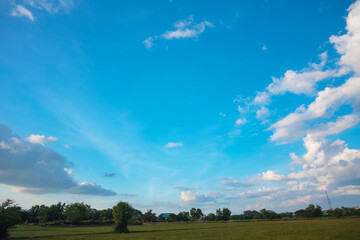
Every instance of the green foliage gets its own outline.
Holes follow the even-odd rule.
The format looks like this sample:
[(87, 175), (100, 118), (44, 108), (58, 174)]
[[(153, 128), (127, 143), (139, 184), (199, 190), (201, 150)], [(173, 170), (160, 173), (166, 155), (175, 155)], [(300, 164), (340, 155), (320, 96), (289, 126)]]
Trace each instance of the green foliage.
[(156, 222), (157, 220), (156, 214), (152, 212), (152, 209), (149, 210), (148, 209), (146, 213), (144, 213), (143, 218), (144, 221), (147, 222)]
[(198, 208), (197, 209), (193, 208), (190, 211), (191, 220), (195, 221), (200, 219), (205, 215), (202, 212), (202, 210)]
[(337, 208), (333, 210), (332, 215), (333, 217), (340, 218), (344, 216), (342, 210), (342, 209)]
[(127, 225), (131, 220), (133, 217), (135, 210), (131, 205), (125, 202), (120, 202), (115, 206), (113, 208), (113, 214), (116, 225), (115, 230), (116, 232), (125, 233), (129, 232)]
[(208, 221), (215, 221), (216, 217), (214, 213), (209, 213), (208, 215), (203, 218), (203, 220)]
[(84, 204), (83, 202), (81, 203), (74, 203), (67, 206), (66, 205), (65, 212), (66, 220), (69, 222), (80, 222), (82, 221), (91, 219), (92, 214), (92, 210), (90, 206), (91, 205)]
[(261, 209), (260, 212), (262, 218), (265, 219), (274, 219), (279, 218), (279, 215), (275, 212), (272, 210)]
[(188, 221), (189, 221), (189, 216), (188, 218), (189, 213), (187, 212), (188, 213), (184, 212), (179, 212), (177, 216), (177, 221), (183, 222)]
[(101, 220), (105, 221), (108, 220), (112, 220), (113, 218), (113, 216), (112, 211), (114, 211), (110, 208), (106, 209), (100, 211), (100, 216)]
[(8, 235), (8, 230), (11, 226), (12, 227), (21, 222), (21, 208), (15, 205), (13, 200), (9, 199), (5, 200), (0, 206), (0, 239), (7, 239)]
[(218, 221), (226, 221), (230, 220), (231, 215), (231, 211), (227, 208), (223, 208), (222, 211), (220, 208), (216, 210), (216, 216), (215, 220)]

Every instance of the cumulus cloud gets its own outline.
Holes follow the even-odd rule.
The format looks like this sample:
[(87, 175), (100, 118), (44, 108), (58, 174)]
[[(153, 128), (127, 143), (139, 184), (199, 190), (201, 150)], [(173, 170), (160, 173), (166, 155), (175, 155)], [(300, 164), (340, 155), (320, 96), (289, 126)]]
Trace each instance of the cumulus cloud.
[(32, 21), (34, 21), (34, 18), (32, 12), (23, 6), (21, 5), (15, 5), (17, 6), (13, 8), (11, 12), (11, 16), (15, 16), (20, 17), (22, 16), (27, 17)]
[(270, 129), (274, 129), (274, 134), (270, 137), (274, 141), (281, 141), (286, 142), (291, 141), (306, 134), (306, 133), (309, 128), (304, 124), (308, 121), (326, 117), (328, 118), (332, 116), (339, 107), (345, 104), (350, 104), (355, 107), (360, 105), (360, 77), (353, 77), (348, 79), (345, 83), (338, 87), (327, 87), (322, 91), (319, 92), (314, 102), (312, 102), (306, 109), (303, 105), (294, 112), (272, 125)]
[(44, 135), (37, 135), (31, 134), (30, 136), (26, 138), (27, 141), (31, 143), (36, 143), (40, 144), (47, 143), (52, 143), (57, 141), (57, 138), (55, 137), (50, 136), (46, 138)]
[(182, 203), (187, 204), (192, 203), (211, 202), (215, 201), (215, 199), (219, 197), (219, 194), (215, 192), (211, 193), (207, 196), (201, 193), (189, 191), (181, 191), (181, 194), (179, 200)]
[(270, 116), (271, 113), (270, 113), (269, 109), (263, 106), (258, 110), (256, 112), (256, 118), (259, 119), (265, 119)]
[(5, 125), (0, 124), (0, 183), (16, 188), (19, 188), (21, 192), (37, 194), (50, 193), (63, 193), (87, 195), (95, 195), (108, 196), (117, 195), (113, 191), (105, 189), (95, 183), (89, 182), (84, 182), (80, 183), (73, 179), (71, 166), (72, 168), (73, 164), (67, 161), (66, 158), (50, 148), (41, 144), (37, 144), (25, 141), (16, 135), (11, 133), (10, 129)]
[(349, 13), (346, 19), (346, 27), (347, 33), (343, 35), (339, 36), (334, 36), (334, 35), (330, 37), (330, 42), (334, 44), (336, 49), (339, 54), (341, 54), (340, 63), (344, 65), (349, 66), (358, 74), (360, 73), (360, 63), (359, 59), (360, 53), (360, 1), (357, 1), (351, 5), (348, 9)]
[(183, 143), (181, 142), (170, 142), (166, 144), (165, 147), (166, 148), (172, 148), (179, 147), (183, 146)]
[(277, 173), (278, 172), (269, 170), (266, 172), (264, 172), (260, 175), (262, 180), (269, 181), (280, 181), (285, 179), (286, 177), (287, 176), (277, 174)]
[[(270, 126), (269, 130), (274, 131), (270, 140), (285, 144), (301, 138), (306, 151), (302, 156), (290, 152), (291, 164), (290, 173), (283, 175), (271, 170), (250, 177), (250, 181), (257, 185), (265, 185), (255, 191), (253, 185), (250, 190), (244, 191), (239, 194), (240, 189), (231, 193), (237, 198), (256, 198), (257, 205), (271, 202), (286, 207), (302, 204), (308, 204), (315, 200), (324, 199), (325, 189), (333, 196), (360, 195), (360, 150), (349, 148), (345, 142), (339, 139), (335, 140), (329, 140), (328, 136), (338, 134), (357, 125), (360, 120), (360, 20), (360, 0), (358, 0), (348, 8), (349, 13), (346, 19), (346, 33), (330, 37), (330, 41), (341, 56), (333, 68), (328, 67), (328, 62), (334, 62), (328, 59), (327, 52), (320, 54), (320, 63), (310, 63), (308, 67), (299, 71), (287, 70), (282, 78), (274, 78), (271, 84), (263, 91), (257, 92), (256, 96), (247, 105), (257, 106), (256, 117), (260, 120), (262, 111), (268, 114), (266, 110), (271, 103), (271, 97), (288, 93), (314, 98), (310, 104), (300, 106), (289, 114)], [(319, 82), (337, 78), (342, 76), (343, 82), (334, 85), (329, 84), (322, 90), (317, 90)], [(233, 179), (223, 180), (224, 185), (242, 186), (242, 184)], [(342, 111), (343, 105), (352, 108), (352, 113)]]

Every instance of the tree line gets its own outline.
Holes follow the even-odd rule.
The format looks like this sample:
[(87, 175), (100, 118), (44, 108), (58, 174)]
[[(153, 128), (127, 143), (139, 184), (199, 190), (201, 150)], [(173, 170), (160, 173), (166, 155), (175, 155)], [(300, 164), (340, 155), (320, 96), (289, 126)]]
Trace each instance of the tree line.
[(337, 208), (333, 210), (322, 211), (320, 206), (311, 204), (306, 208), (291, 212), (277, 213), (273, 210), (261, 209), (260, 211), (250, 210), (243, 211), (243, 214), (231, 215), (231, 211), (227, 208), (217, 209), (214, 213), (204, 214), (200, 208), (191, 208), (189, 212), (183, 211), (177, 214), (173, 213), (164, 215), (160, 214), (159, 216), (150, 209), (143, 213), (139, 210), (134, 208), (129, 204), (124, 202), (120, 202), (112, 208), (98, 210), (85, 203), (78, 203), (66, 204), (60, 202), (49, 206), (43, 205), (37, 205), (33, 206), (29, 209), (24, 209), (15, 204), (13, 200), (8, 199), (0, 205), (0, 239), (6, 239), (8, 227), (9, 228), (17, 224), (36, 224), (40, 225), (47, 224), (107, 224), (111, 224), (115, 223), (115, 231), (120, 232), (128, 232), (127, 224), (141, 224), (144, 222), (172, 222), (203, 221), (219, 221), (238, 220), (261, 219), (305, 218), (312, 218), (326, 216), (338, 217), (353, 216), (360, 216), (360, 210), (352, 208)]

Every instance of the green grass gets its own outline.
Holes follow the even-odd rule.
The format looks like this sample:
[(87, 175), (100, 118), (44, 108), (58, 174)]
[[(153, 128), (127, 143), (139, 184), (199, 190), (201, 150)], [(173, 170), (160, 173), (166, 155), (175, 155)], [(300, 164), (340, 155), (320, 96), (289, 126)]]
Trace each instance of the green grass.
[(11, 229), (10, 233), (11, 239), (155, 239), (198, 239), (262, 239), (356, 239), (360, 239), (360, 218), (348, 218), (346, 219), (303, 220), (279, 221), (247, 222), (218, 222), (210, 223), (200, 222), (178, 223), (167, 223), (147, 224), (129, 227), (131, 232), (127, 234), (122, 234), (114, 233), (113, 226), (89, 226), (67, 227), (62, 226), (54, 227), (49, 227), (27, 226)]

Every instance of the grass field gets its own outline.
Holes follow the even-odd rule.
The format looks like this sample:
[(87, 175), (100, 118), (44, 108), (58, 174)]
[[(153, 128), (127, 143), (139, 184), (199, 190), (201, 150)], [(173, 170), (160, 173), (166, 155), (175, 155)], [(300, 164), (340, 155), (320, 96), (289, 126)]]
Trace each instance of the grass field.
[(352, 239), (360, 239), (360, 218), (350, 218), (346, 219), (306, 220), (276, 221), (252, 222), (217, 222), (209, 223), (205, 222), (173, 223), (167, 223), (147, 224), (128, 227), (132, 233), (124, 234), (118, 234), (113, 232), (113, 226), (102, 226), (58, 227), (48, 227), (28, 226), (15, 228), (10, 231), (10, 235), (11, 239), (155, 239), (238, 239)]

